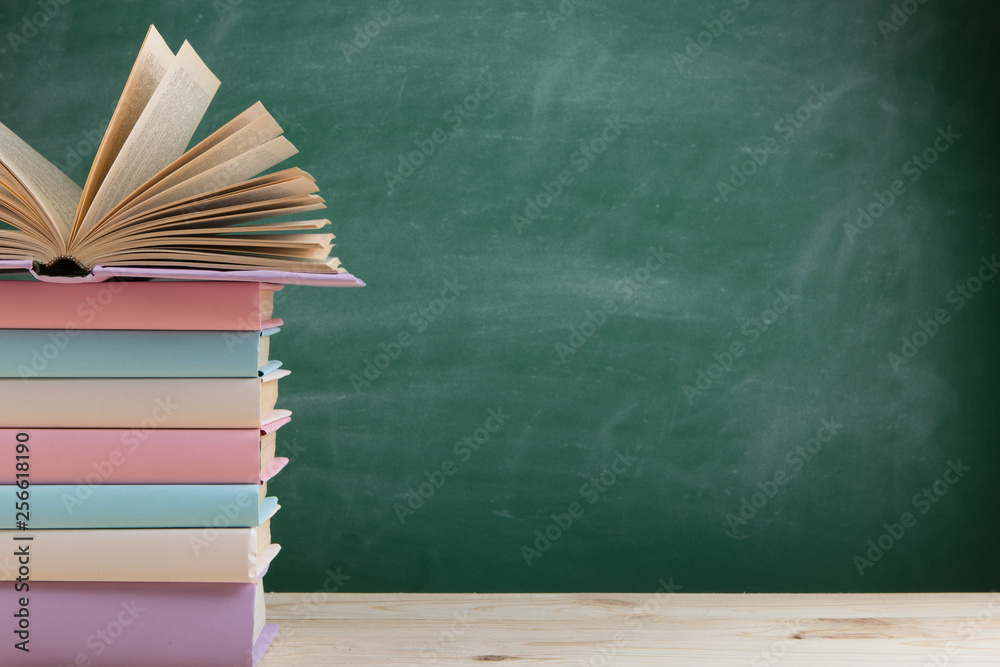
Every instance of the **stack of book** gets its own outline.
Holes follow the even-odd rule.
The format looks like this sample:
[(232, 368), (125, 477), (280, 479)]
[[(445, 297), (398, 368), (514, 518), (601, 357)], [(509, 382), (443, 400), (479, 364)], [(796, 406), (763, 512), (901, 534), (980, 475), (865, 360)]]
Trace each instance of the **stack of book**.
[(269, 358), (270, 340), (282, 322), (273, 318), (274, 293), (284, 284), (363, 287), (330, 256), (333, 235), (320, 232), (329, 220), (261, 221), (324, 207), (312, 177), (297, 168), (256, 176), (296, 152), (260, 102), (184, 152), (219, 83), (186, 42), (175, 55), (151, 26), (83, 189), (0, 122), (0, 638), (0, 665), (141, 667), (250, 666), (256, 664), (278, 630), (265, 622), (262, 579), (279, 549), (270, 539), (270, 521), (279, 507), (265, 487), (288, 461), (276, 456), (276, 432), (290, 420), (290, 413), (276, 409), (278, 381), (289, 373)]
[(0, 580), (0, 607), (14, 630), (0, 652), (4, 664), (34, 664), (195, 665), (245, 665), (265, 650), (277, 629), (265, 626), (261, 579), (280, 547), (270, 542), (270, 520), (278, 508), (276, 499), (266, 496), (266, 484), (288, 461), (275, 456), (276, 431), (290, 420), (290, 412), (275, 409), (278, 380), (289, 373), (269, 358), (269, 341), (282, 322), (272, 317), (275, 286), (248, 282), (124, 282), (78, 286), (0, 280), (0, 508)]

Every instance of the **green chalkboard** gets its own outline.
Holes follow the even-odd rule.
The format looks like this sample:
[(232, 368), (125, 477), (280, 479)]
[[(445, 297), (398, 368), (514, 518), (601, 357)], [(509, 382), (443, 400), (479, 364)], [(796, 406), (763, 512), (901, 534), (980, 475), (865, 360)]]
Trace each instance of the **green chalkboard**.
[(292, 162), (315, 175), (328, 201), (343, 263), (369, 284), (364, 290), (285, 289), (277, 303), (287, 323), (272, 350), (294, 373), (282, 385), (282, 404), (296, 413), (278, 446), (294, 463), (270, 486), (283, 502), (273, 532), (285, 548), (267, 578), (273, 591), (653, 591), (671, 581), (683, 591), (972, 591), (998, 586), (998, 346), (999, 12), (995, 4), (928, 0), (814, 2), (774, 0), (620, 0), (280, 2), (44, 2), (19, 0), (0, 7), (0, 119), (81, 182), (149, 23), (176, 49), (187, 38), (223, 82), (198, 139), (259, 99), (273, 112), (302, 153)]

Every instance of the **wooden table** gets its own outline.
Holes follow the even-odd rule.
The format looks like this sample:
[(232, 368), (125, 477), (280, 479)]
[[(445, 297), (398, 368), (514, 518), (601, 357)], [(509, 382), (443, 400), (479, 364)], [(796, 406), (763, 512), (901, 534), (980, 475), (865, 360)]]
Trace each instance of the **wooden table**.
[(806, 665), (895, 665), (943, 667), (1000, 665), (1000, 594), (810, 595), (580, 594), (525, 595), (416, 594), (268, 594), (268, 620), (282, 624), (282, 630), (260, 667), (293, 667), (321, 665), (481, 665), (485, 663), (592, 666), (631, 665), (744, 665), (751, 667)]

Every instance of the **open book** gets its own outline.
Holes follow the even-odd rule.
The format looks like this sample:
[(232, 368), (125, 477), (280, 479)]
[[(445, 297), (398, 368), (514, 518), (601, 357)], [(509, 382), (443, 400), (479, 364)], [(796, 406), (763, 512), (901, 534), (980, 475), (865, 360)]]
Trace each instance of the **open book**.
[(176, 56), (151, 26), (82, 189), (0, 122), (0, 263), (32, 262), (36, 273), (54, 276), (86, 275), (98, 267), (145, 267), (174, 269), (272, 271), (318, 274), (345, 274), (337, 259), (329, 257), (334, 235), (320, 231), (331, 223), (327, 220), (273, 221), (267, 219), (325, 208), (312, 176), (295, 168), (257, 176), (297, 152), (270, 114), (258, 102), (190, 150), (185, 151), (220, 83), (186, 41)]

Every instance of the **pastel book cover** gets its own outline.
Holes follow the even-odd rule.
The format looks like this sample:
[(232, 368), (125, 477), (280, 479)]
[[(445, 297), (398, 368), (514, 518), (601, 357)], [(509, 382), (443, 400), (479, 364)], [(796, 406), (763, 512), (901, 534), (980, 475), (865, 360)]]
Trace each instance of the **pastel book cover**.
[(271, 542), (270, 519), (255, 528), (119, 529), (0, 531), (0, 586), (10, 586), (20, 575), (21, 558), (18, 552), (30, 554), (30, 581), (241, 583), (257, 583), (280, 550), (280, 546)]
[(27, 428), (220, 429), (259, 429), (262, 425), (290, 415), (287, 411), (275, 410), (278, 394), (278, 381), (290, 373), (280, 368), (260, 378), (140, 379), (50, 379), (46, 378), (0, 379), (0, 428), (23, 429)]
[[(0, 506), (11, 507), (11, 512), (0, 513), (0, 530), (94, 529), (99, 528), (246, 528), (257, 527), (270, 518), (279, 508), (276, 498), (266, 496), (267, 485), (181, 485), (175, 484), (153, 485), (45, 485), (31, 484), (29, 501), (24, 501), (22, 489), (15, 485), (0, 486)], [(29, 511), (13, 511), (22, 501), (27, 503)]]
[(280, 367), (280, 362), (269, 361), (270, 339), (279, 329), (271, 328), (260, 331), (117, 331), (0, 329), (0, 378), (248, 378), (262, 376)]
[(192, 268), (164, 268), (141, 266), (95, 266), (89, 275), (81, 276), (54, 276), (38, 270), (38, 265), (30, 260), (10, 260), (0, 259), (0, 280), (7, 279), (16, 280), (29, 279), (51, 284), (90, 285), (126, 280), (242, 282), (247, 283), (266, 283), (274, 285), (295, 285), (325, 287), (366, 287), (365, 281), (347, 272), (332, 274), (315, 274), (275, 270), (212, 270)]
[(277, 635), (278, 625), (266, 624), (264, 595), (262, 583), (66, 582), (33, 581), (0, 586), (0, 617), (6, 619), (5, 640), (0, 643), (0, 665), (7, 667), (49, 667), (87, 665), (106, 667), (254, 667)]
[(0, 329), (66, 330), (241, 331), (258, 331), (278, 325), (274, 317), (274, 295), (282, 286), (255, 282), (115, 282), (84, 284), (49, 283), (21, 280), (0, 280)]
[[(288, 464), (288, 458), (276, 456), (278, 429), (290, 422), (290, 418), (285, 417), (269, 422), (260, 428), (203, 430), (146, 428), (126, 429), (0, 429), (0, 456), (6, 461), (15, 461), (18, 445), (25, 443), (29, 449), (32, 482), (39, 485), (158, 484), (255, 484), (267, 482)], [(14, 466), (0, 466), (0, 485), (14, 485), (17, 481)]]

